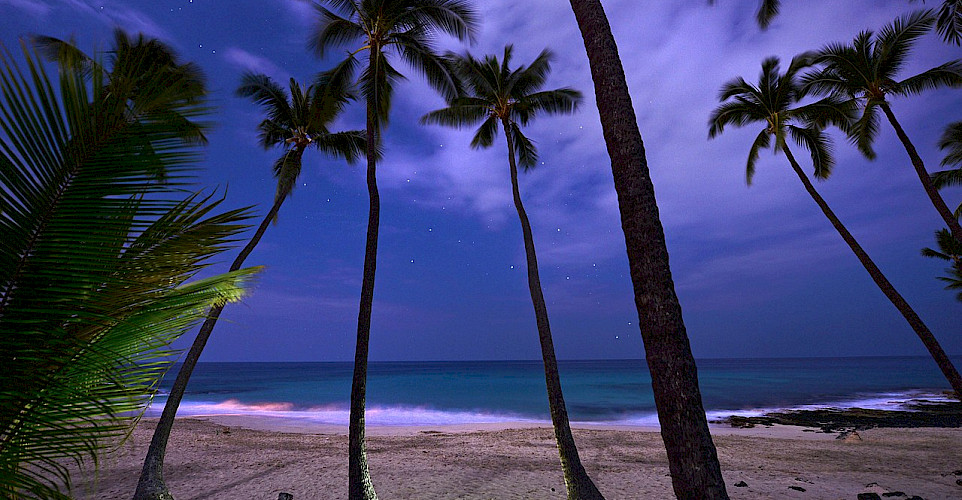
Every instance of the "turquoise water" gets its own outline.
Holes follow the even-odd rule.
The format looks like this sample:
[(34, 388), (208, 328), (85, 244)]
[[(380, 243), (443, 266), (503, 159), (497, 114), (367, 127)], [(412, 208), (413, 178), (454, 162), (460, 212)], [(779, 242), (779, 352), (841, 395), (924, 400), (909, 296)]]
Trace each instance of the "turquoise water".
[[(750, 415), (778, 409), (827, 406), (844, 407), (897, 408), (913, 398), (939, 399), (949, 387), (931, 358), (926, 357), (864, 357), (856, 358), (756, 359), (706, 359), (698, 361), (700, 385), (706, 410), (711, 419), (733, 414)], [(459, 361), (455, 362), (372, 362), (369, 368), (367, 418), (368, 425), (426, 425), (549, 420), (541, 361)], [(200, 363), (193, 375), (178, 415), (245, 414), (302, 419), (306, 423), (347, 424), (352, 363)], [(571, 421), (633, 425), (657, 425), (647, 366), (643, 360), (560, 361), (560, 371), (566, 401)], [(160, 414), (165, 394), (180, 365), (175, 366), (161, 386), (161, 395), (147, 414)], [(952, 358), (961, 367), (962, 357)]]

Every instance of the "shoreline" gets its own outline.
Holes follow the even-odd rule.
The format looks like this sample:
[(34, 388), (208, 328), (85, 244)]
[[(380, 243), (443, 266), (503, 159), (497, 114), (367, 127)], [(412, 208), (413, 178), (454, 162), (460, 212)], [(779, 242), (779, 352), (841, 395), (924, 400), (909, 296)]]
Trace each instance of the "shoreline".
[[(890, 494), (884, 498), (962, 498), (962, 428), (876, 428), (858, 431), (858, 439), (836, 439), (838, 435), (809, 428), (776, 424), (742, 428), (712, 424), (712, 432), (731, 499), (855, 499), (859, 493)], [(553, 434), (549, 423), (505, 422), (494, 424), (368, 427), (367, 442), (372, 477), (380, 496), (385, 499), (563, 499), (565, 490)], [(345, 498), (347, 490), (347, 426), (277, 426), (278, 422), (218, 415), (208, 419), (178, 418), (168, 445), (165, 472), (166, 482), (177, 500), (228, 499), (276, 499), (281, 491), (293, 494), (295, 500)], [(671, 498), (672, 492), (663, 442), (657, 428), (572, 424), (583, 464), (607, 499)], [(100, 470), (83, 480), (78, 476), (73, 493), (77, 499), (130, 499), (157, 419), (146, 418), (132, 432), (131, 439), (103, 458)], [(259, 426), (273, 426), (272, 430), (252, 429)]]

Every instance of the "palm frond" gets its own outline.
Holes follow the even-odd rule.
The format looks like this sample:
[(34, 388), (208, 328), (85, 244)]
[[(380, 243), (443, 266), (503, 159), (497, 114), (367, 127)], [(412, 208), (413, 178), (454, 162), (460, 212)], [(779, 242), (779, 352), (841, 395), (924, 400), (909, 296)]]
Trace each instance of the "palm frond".
[(411, 10), (411, 15), (419, 25), (436, 29), (460, 40), (473, 42), (476, 36), (479, 18), (471, 3), (465, 0), (422, 0), (417, 2)]
[(941, 166), (957, 166), (962, 167), (962, 121), (949, 124), (946, 128), (939, 140), (938, 147), (945, 152), (946, 155), (941, 162)]
[(943, 38), (945, 42), (957, 45), (962, 45), (962, 0), (945, 0), (939, 10), (937, 22), (937, 31)]
[(814, 176), (819, 179), (827, 179), (830, 175), (835, 162), (832, 153), (832, 147), (829, 137), (815, 127), (807, 127), (789, 126), (788, 129), (790, 134), (797, 143), (807, 149), (810, 153), (814, 169)]
[(96, 461), (99, 451), (125, 437), (144, 409), (168, 363), (168, 344), (202, 317), (209, 306), (239, 299), (254, 269), (187, 282), (244, 227), (246, 209), (212, 214), (223, 198), (182, 194), (198, 158), (196, 118), (205, 114), (202, 81), (193, 66), (178, 64), (162, 43), (119, 33), (110, 68), (90, 72), (88, 68), (107, 68), (95, 57), (90, 64), (77, 57), (57, 57), (60, 76), (56, 84), (25, 44), (21, 55), (26, 71), (6, 51), (0, 55), (0, 220), (5, 234), (0, 249), (0, 469), (0, 497), (64, 498), (71, 479), (65, 460), (83, 464)]
[(415, 71), (424, 76), (427, 81), (440, 95), (446, 99), (454, 98), (461, 93), (461, 83), (455, 77), (449, 60), (437, 54), (435, 49), (422, 37), (412, 36), (409, 32), (395, 34), (392, 38), (394, 45), (402, 59), (410, 65)]
[(511, 123), (507, 132), (511, 134), (512, 138), (512, 142), (518, 159), (518, 164), (522, 167), (525, 172), (537, 166), (537, 151), (532, 141), (525, 136), (521, 131), (517, 123)]
[(746, 165), (746, 184), (751, 186), (756, 169), (756, 164), (761, 150), (770, 147), (771, 143), (771, 133), (763, 128), (759, 133), (754, 140), (750, 149)]
[(317, 22), (308, 39), (308, 49), (319, 58), (324, 58), (330, 50), (349, 46), (365, 40), (367, 34), (362, 25), (340, 16), (320, 5), (313, 4), (318, 16)]
[(895, 90), (899, 95), (916, 95), (928, 90), (932, 90), (944, 87), (956, 88), (962, 86), (962, 61), (958, 60), (954, 60), (928, 70), (924, 72), (905, 79), (898, 83)]
[(474, 135), (470, 144), (472, 148), (477, 149), (490, 147), (494, 143), (494, 139), (497, 134), (499, 123), (499, 121), (496, 116), (491, 116), (483, 122)]
[(935, 22), (935, 18), (931, 10), (920, 10), (898, 18), (881, 29), (875, 38), (874, 45), (873, 59), (877, 68), (877, 75), (881, 78), (895, 79), (893, 78), (903, 67), (907, 58), (911, 51), (916, 40), (927, 32)]
[(518, 98), (513, 108), (512, 116), (520, 125), (526, 125), (531, 118), (538, 113), (553, 114), (569, 114), (575, 112), (583, 95), (579, 91), (569, 88), (562, 88), (549, 91), (537, 92)]
[(488, 101), (482, 99), (470, 97), (459, 97), (449, 101), (449, 106), (444, 108), (427, 113), (420, 118), (419, 123), (424, 124), (435, 124), (458, 128), (465, 126), (476, 124), (491, 115), (492, 109)]

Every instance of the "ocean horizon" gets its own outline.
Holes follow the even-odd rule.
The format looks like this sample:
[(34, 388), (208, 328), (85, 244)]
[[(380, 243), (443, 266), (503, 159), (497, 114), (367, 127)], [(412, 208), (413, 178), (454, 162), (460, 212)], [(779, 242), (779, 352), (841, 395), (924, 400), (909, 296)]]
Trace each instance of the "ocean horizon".
[[(703, 402), (709, 421), (733, 415), (751, 416), (789, 409), (846, 408), (901, 409), (914, 400), (950, 401), (945, 392), (951, 389), (932, 359), (924, 356), (785, 358), (709, 358), (696, 360)], [(516, 422), (546, 423), (550, 421), (541, 360), (515, 361), (435, 361), (371, 362), (369, 367), (366, 421), (369, 426), (415, 426)], [(241, 415), (293, 420), (306, 425), (347, 425), (353, 362), (202, 362), (196, 367), (177, 416)], [(647, 366), (644, 359), (621, 360), (560, 360), (559, 367), (569, 419), (574, 423), (658, 427)], [(166, 394), (181, 365), (172, 366), (146, 416), (158, 416), (166, 400)], [(956, 365), (962, 364), (962, 356), (951, 356)]]

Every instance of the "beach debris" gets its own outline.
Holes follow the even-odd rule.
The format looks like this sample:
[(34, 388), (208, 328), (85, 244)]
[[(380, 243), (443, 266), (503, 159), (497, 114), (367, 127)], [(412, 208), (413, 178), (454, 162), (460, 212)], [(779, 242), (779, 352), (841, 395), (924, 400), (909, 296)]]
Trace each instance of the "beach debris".
[(278, 496), (278, 500), (293, 500), (293, 495), (289, 493), (284, 492), (280, 492)]
[(892, 492), (882, 493), (882, 497), (903, 497), (907, 496), (904, 492), (898, 491), (894, 491)]
[(739, 481), (734, 484), (735, 487), (746, 487), (748, 486), (746, 482), (742, 481)]
[(805, 488), (798, 486), (792, 485), (794, 486), (789, 486), (789, 489), (796, 490), (796, 491), (805, 492), (806, 490)]
[(958, 479), (957, 481), (956, 479), (956, 484), (960, 486), (962, 486), (962, 479)]
[(841, 440), (848, 442), (859, 441), (863, 441), (857, 430), (851, 429), (840, 432), (836, 439)]
[(863, 493), (859, 493), (857, 496), (857, 500), (881, 500), (881, 496), (877, 493), (871, 492), (867, 492)]
[(956, 470), (951, 474), (958, 476), (962, 476), (962, 470)]

